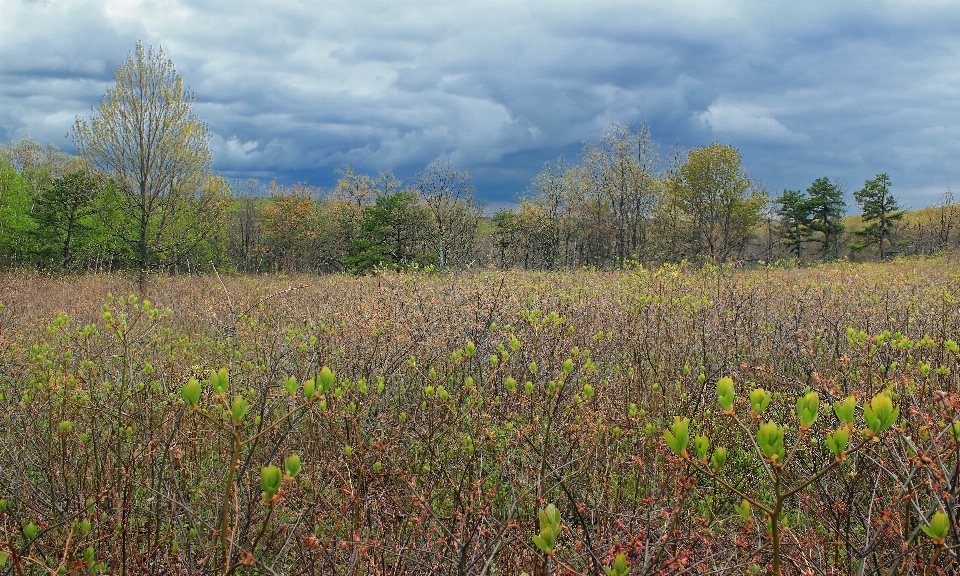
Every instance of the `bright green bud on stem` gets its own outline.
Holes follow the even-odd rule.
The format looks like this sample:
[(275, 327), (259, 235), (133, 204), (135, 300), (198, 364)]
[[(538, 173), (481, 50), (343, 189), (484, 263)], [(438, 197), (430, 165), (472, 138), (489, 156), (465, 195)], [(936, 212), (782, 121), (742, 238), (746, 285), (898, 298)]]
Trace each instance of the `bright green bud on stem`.
[(689, 431), (688, 431), (690, 420), (689, 418), (681, 418), (676, 416), (671, 430), (664, 430), (664, 438), (670, 448), (679, 456), (683, 458), (688, 458), (686, 450), (689, 440)]
[(201, 391), (201, 387), (198, 381), (194, 378), (190, 378), (187, 384), (184, 385), (181, 391), (181, 395), (187, 405), (191, 408), (196, 408), (198, 403)]
[(770, 421), (766, 423), (760, 423), (757, 434), (757, 442), (760, 447), (763, 454), (770, 462), (776, 466), (782, 464), (784, 457), (784, 430), (775, 421)]
[(854, 396), (850, 396), (842, 401), (837, 401), (833, 406), (834, 412), (840, 422), (848, 426), (852, 425), (855, 407), (856, 407), (856, 400)]
[(894, 406), (889, 396), (885, 393), (879, 393), (871, 401), (869, 405), (864, 405), (864, 415), (870, 435), (875, 437), (890, 427), (895, 423), (899, 413), (899, 407)]
[(728, 413), (732, 413), (732, 408), (735, 395), (733, 379), (729, 377), (723, 377), (717, 381), (717, 394), (718, 402), (723, 409)]
[(759, 416), (766, 408), (769, 405), (771, 397), (770, 393), (761, 388), (756, 388), (750, 392), (750, 398), (751, 408), (755, 416), (759, 417)]
[(609, 576), (625, 576), (630, 572), (630, 568), (627, 564), (625, 554), (621, 552), (615, 558), (613, 568), (605, 567), (604, 568), (605, 573)]
[(264, 494), (267, 499), (277, 494), (282, 484), (282, 474), (279, 468), (274, 465), (269, 465), (261, 470), (261, 488)]
[(239, 426), (243, 418), (249, 409), (249, 404), (243, 397), (238, 395), (234, 400), (231, 409), (231, 416), (235, 425)]
[(36, 537), (38, 533), (38, 529), (37, 525), (31, 522), (26, 526), (24, 527), (23, 532), (24, 537), (28, 540), (32, 540)]
[(290, 478), (294, 478), (300, 473), (301, 469), (301, 461), (299, 457), (295, 452), (286, 459), (285, 464), (285, 470), (286, 476)]
[(848, 427), (844, 426), (832, 434), (828, 433), (826, 437), (826, 441), (828, 446), (835, 456), (837, 460), (842, 461), (846, 459), (845, 452), (850, 433)]
[(295, 376), (291, 376), (284, 381), (284, 385), (287, 392), (291, 397), (295, 397), (297, 391), (299, 387)]
[(724, 467), (726, 460), (727, 452), (724, 447), (717, 447), (711, 459), (711, 467), (715, 473)]
[(745, 498), (739, 505), (737, 504), (734, 505), (735, 510), (741, 517), (745, 521), (749, 521), (751, 514), (751, 507), (749, 502)]
[(218, 371), (211, 374), (210, 381), (212, 385), (219, 395), (225, 394), (229, 387), (229, 379), (227, 369), (223, 368)]
[(707, 463), (707, 455), (709, 447), (709, 441), (707, 437), (703, 435), (696, 435), (694, 442), (695, 448), (699, 459), (705, 464)]
[(558, 537), (561, 529), (559, 512), (553, 504), (549, 504), (545, 509), (541, 509), (538, 514), (540, 529), (540, 534), (532, 537), (534, 543), (540, 550), (549, 556), (553, 555), (557, 537)]
[(324, 366), (319, 373), (317, 378), (318, 390), (318, 394), (325, 394), (330, 388), (334, 382), (334, 374), (328, 367)]
[(816, 420), (818, 416), (819, 398), (817, 392), (810, 392), (797, 399), (796, 409), (801, 425), (801, 430), (807, 430)]
[(929, 521), (929, 526), (921, 526), (921, 530), (929, 537), (933, 539), (934, 543), (940, 545), (944, 544), (949, 533), (950, 527), (950, 521), (948, 516), (941, 511), (937, 511)]

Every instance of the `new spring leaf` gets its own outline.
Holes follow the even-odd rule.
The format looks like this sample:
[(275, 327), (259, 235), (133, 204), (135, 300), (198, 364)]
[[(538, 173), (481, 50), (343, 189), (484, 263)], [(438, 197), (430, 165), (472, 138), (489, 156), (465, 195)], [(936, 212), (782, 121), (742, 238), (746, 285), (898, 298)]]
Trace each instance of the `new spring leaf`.
[(864, 405), (864, 415), (870, 435), (875, 437), (890, 427), (895, 423), (899, 413), (899, 407), (894, 406), (889, 396), (885, 393), (879, 393), (871, 401), (869, 405)]
[(218, 394), (225, 394), (229, 387), (229, 377), (226, 368), (221, 368), (220, 370), (211, 374), (210, 379), (211, 384)]
[(731, 413), (735, 394), (733, 378), (727, 377), (723, 377), (718, 380), (717, 385), (717, 394), (718, 402), (725, 412)]
[(757, 434), (757, 442), (766, 458), (774, 464), (782, 463), (784, 456), (784, 430), (776, 422), (771, 421), (764, 423), (760, 423)]
[(627, 564), (625, 554), (621, 552), (615, 558), (613, 568), (604, 567), (604, 570), (608, 576), (625, 576), (630, 572), (630, 568)]
[(540, 529), (540, 533), (532, 537), (534, 544), (543, 552), (548, 555), (553, 555), (557, 538), (560, 532), (560, 516), (559, 512), (553, 504), (549, 504), (545, 509), (541, 509), (538, 514)]
[(711, 459), (710, 465), (713, 471), (716, 472), (723, 468), (725, 464), (726, 460), (727, 454), (726, 448), (721, 446), (716, 448)]
[(771, 399), (771, 394), (762, 388), (756, 388), (750, 392), (750, 397), (751, 409), (755, 416), (759, 416), (766, 408), (769, 404)]
[(689, 457), (686, 450), (689, 440), (689, 427), (690, 419), (677, 416), (674, 420), (671, 430), (664, 430), (664, 438), (670, 448), (679, 456), (683, 458)]
[(231, 416), (235, 425), (239, 426), (243, 418), (249, 409), (249, 404), (243, 397), (238, 395), (234, 400), (231, 407)]
[(947, 515), (938, 510), (929, 521), (929, 526), (921, 526), (921, 530), (929, 537), (932, 538), (935, 544), (942, 545), (946, 540), (950, 527), (950, 521)]
[(191, 408), (196, 408), (199, 400), (201, 389), (200, 383), (194, 378), (190, 378), (187, 384), (184, 385), (181, 391), (181, 395), (187, 405)]
[(284, 381), (284, 385), (287, 392), (291, 397), (295, 397), (297, 391), (299, 387), (295, 376), (291, 376)]
[(705, 464), (707, 463), (707, 456), (709, 445), (709, 441), (707, 437), (703, 435), (697, 435), (694, 440), (695, 448), (699, 459)]
[(818, 416), (819, 400), (819, 395), (815, 392), (810, 392), (805, 395), (798, 398), (796, 406), (797, 414), (800, 421), (800, 425), (801, 430), (807, 430), (816, 420)]
[(850, 396), (845, 399), (834, 403), (833, 408), (835, 414), (840, 422), (848, 426), (852, 425), (855, 407), (856, 407), (856, 400), (854, 396)]
[(286, 459), (285, 464), (285, 470), (286, 476), (290, 478), (294, 478), (300, 473), (301, 469), (301, 461), (299, 457), (295, 452)]
[(277, 494), (282, 484), (282, 472), (276, 465), (270, 465), (262, 469), (261, 474), (261, 488), (265, 496), (269, 498)]
[(739, 514), (744, 521), (749, 521), (751, 514), (751, 507), (749, 502), (745, 499), (739, 504), (734, 504), (735, 511)]
[(330, 388), (334, 381), (334, 374), (328, 367), (324, 366), (319, 373), (317, 379), (318, 390), (316, 391), (321, 395), (326, 393)]
[(831, 434), (829, 432), (826, 437), (826, 441), (828, 446), (835, 456), (837, 460), (845, 460), (846, 458), (845, 452), (850, 433), (848, 427), (844, 426)]

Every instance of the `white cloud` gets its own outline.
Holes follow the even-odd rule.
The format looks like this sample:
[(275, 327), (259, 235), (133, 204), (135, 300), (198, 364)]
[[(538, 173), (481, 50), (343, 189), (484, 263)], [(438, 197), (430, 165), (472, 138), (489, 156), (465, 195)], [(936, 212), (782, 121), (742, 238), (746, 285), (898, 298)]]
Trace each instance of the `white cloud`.
[(733, 103), (717, 100), (704, 111), (694, 114), (695, 122), (720, 137), (729, 138), (752, 143), (797, 144), (808, 142), (810, 138), (804, 134), (795, 132), (785, 126), (762, 108), (754, 105)]

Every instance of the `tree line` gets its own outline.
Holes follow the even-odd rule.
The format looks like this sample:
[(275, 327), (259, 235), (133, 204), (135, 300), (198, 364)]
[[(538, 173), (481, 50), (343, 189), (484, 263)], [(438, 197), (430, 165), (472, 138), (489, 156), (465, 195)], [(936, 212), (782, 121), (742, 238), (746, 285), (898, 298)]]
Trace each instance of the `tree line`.
[(192, 272), (217, 268), (249, 273), (305, 271), (362, 273), (379, 268), (456, 268), (488, 266), (551, 270), (585, 266), (607, 268), (690, 260), (718, 263), (745, 260), (880, 258), (906, 253), (930, 253), (956, 245), (959, 210), (948, 190), (936, 205), (908, 219), (894, 195), (889, 175), (881, 173), (852, 193), (862, 214), (859, 222), (846, 216), (843, 187), (825, 177), (816, 179), (805, 191), (787, 189), (772, 199), (765, 186), (745, 173), (737, 149), (717, 142), (687, 150), (675, 149), (664, 159), (647, 126), (609, 124), (597, 141), (587, 143), (575, 164), (561, 158), (546, 164), (517, 198), (516, 207), (487, 214), (467, 171), (438, 156), (404, 184), (389, 171), (375, 175), (356, 173), (348, 164), (337, 170), (337, 186), (328, 191), (303, 183), (287, 186), (250, 181), (230, 183), (213, 171), (209, 128), (190, 111), (193, 97), (161, 50), (145, 50), (140, 43), (114, 76), (116, 81), (88, 119), (78, 119), (71, 134), (78, 153), (75, 157), (26, 137), (0, 147), (0, 266), (58, 271), (135, 270), (142, 280), (149, 271)]

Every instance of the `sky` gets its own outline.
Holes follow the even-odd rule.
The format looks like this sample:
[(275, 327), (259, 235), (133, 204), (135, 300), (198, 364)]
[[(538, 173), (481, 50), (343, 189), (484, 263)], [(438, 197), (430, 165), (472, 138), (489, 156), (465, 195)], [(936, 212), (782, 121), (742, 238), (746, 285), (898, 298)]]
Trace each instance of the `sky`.
[(548, 0), (283, 0), (3, 0), (0, 4), (0, 143), (29, 136), (73, 152), (68, 135), (77, 116), (88, 118), (137, 42), (163, 50), (195, 96), (194, 113), (211, 128), (214, 168), (228, 179), (335, 186), (335, 170), (348, 162), (356, 171), (373, 174), (390, 169), (404, 181), (439, 156), (470, 172), (479, 197), (493, 206), (509, 205), (546, 163), (562, 155), (572, 163), (609, 123), (648, 124), (665, 158), (678, 146), (689, 148), (717, 142), (738, 148), (745, 172), (776, 195), (784, 189), (804, 189), (823, 175), (840, 184), (848, 196), (880, 172), (888, 173), (901, 204), (915, 208), (935, 204), (947, 189), (960, 190), (960, 0), (805, 0), (797, 3), (778, 0)]

